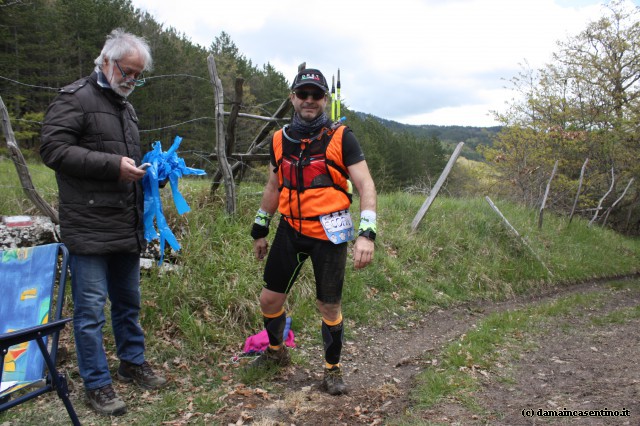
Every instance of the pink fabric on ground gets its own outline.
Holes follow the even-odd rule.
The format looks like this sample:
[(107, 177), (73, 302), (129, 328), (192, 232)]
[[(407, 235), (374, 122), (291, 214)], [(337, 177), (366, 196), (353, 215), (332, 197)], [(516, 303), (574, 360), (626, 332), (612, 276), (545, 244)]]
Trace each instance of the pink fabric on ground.
[[(256, 334), (251, 336), (246, 339), (243, 351), (245, 353), (259, 353), (264, 351), (268, 347), (269, 343), (267, 332), (266, 330), (262, 330), (262, 331)], [(285, 341), (285, 345), (292, 348), (296, 346), (295, 341), (295, 337), (293, 331), (289, 330), (287, 338)]]

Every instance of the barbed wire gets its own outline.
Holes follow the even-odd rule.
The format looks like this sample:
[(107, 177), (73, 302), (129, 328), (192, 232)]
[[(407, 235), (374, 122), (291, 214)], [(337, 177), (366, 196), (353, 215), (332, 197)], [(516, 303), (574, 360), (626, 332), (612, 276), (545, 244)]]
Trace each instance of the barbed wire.
[[(177, 127), (181, 125), (201, 120), (213, 120), (213, 117), (200, 117), (197, 118), (178, 123), (152, 129), (147, 129), (139, 130), (140, 133), (146, 133), (150, 132), (163, 130), (168, 128)], [(30, 120), (19, 118), (13, 120), (18, 121), (38, 124), (42, 126), (43, 122), (35, 120)]]
[[(166, 129), (178, 127), (185, 124), (203, 120), (214, 120), (214, 117), (199, 117), (193, 119), (152, 129), (142, 129), (138, 131), (141, 133), (147, 133), (157, 131), (161, 131)], [(28, 84), (0, 75), (0, 79), (2, 79), (18, 85), (34, 88), (58, 91), (60, 88)], [(185, 77), (198, 79), (208, 81), (206, 78), (189, 74), (179, 73), (177, 74), (168, 74), (145, 77), (145, 80), (149, 80), (158, 78)], [(249, 107), (242, 105), (243, 108), (254, 108), (265, 113), (267, 112), (266, 107), (271, 104), (282, 101), (278, 99), (273, 99), (273, 100), (260, 104)], [(16, 118), (13, 120), (17, 121), (42, 125), (42, 121), (23, 119), (25, 118)], [(220, 106), (234, 105), (234, 101), (223, 101)]]
[(25, 83), (2, 76), (0, 76), (0, 79), (3, 79), (19, 85), (27, 86), (28, 87), (44, 89), (57, 91), (60, 88), (56, 88), (45, 86), (34, 85)]
[(145, 76), (145, 80), (149, 80), (158, 78), (169, 77), (187, 77), (199, 79), (207, 81), (209, 81), (209, 80), (203, 77), (193, 75), (189, 74), (170, 74), (166, 75), (160, 75), (154, 76), (156, 75), (149, 76)]
[(149, 132), (163, 130), (168, 128), (177, 127), (181, 125), (201, 120), (212, 120), (215, 118), (211, 117), (201, 117), (197, 118), (178, 123), (161, 127), (153, 129), (149, 129), (139, 130), (140, 133), (147, 133)]

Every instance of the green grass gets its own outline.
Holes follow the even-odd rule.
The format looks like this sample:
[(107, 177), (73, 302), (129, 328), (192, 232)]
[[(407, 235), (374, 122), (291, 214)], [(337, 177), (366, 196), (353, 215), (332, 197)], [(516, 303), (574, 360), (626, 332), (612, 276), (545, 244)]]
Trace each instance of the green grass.
[(623, 309), (611, 312), (604, 316), (596, 318), (591, 319), (592, 323), (597, 326), (605, 326), (611, 324), (620, 324), (624, 323), (630, 319), (635, 319), (640, 318), (640, 306), (635, 306), (637, 307)]
[[(543, 229), (538, 229), (536, 213), (514, 204), (493, 200), (527, 242), (529, 248), (511, 234), (483, 198), (437, 198), (414, 234), (409, 229), (425, 197), (398, 192), (378, 196), (378, 235), (373, 265), (356, 272), (349, 258), (343, 300), (347, 334), (361, 326), (379, 326), (394, 317), (407, 322), (424, 313), (469, 301), (500, 300), (519, 294), (533, 294), (552, 286), (563, 286), (594, 278), (639, 272), (640, 242), (575, 218), (571, 224), (563, 217), (546, 212)], [(164, 365), (178, 383), (127, 415), (127, 423), (156, 424), (181, 418), (187, 408), (205, 415), (215, 412), (220, 403), (217, 394), (224, 392), (227, 376), (239, 376), (228, 362), (231, 356), (240, 352), (245, 338), (263, 328), (257, 299), (262, 286), (262, 263), (254, 260), (249, 230), (261, 197), (262, 184), (244, 183), (238, 187), (237, 214), (226, 214), (224, 188), (211, 196), (208, 179), (184, 178), (179, 185), (192, 211), (182, 216), (176, 214), (167, 189), (163, 192), (164, 212), (183, 249), (166, 255), (180, 268), (170, 273), (155, 268), (142, 274), (143, 305), (141, 323), (146, 332), (148, 357), (156, 365)], [(489, 318), (444, 352), (445, 374), (428, 369), (424, 376), (425, 400), (418, 398), (419, 404), (429, 404), (460, 389), (473, 389), (473, 382), (460, 368), (472, 365), (492, 366), (491, 348), (521, 344), (517, 337), (532, 326), (524, 311)], [(306, 265), (286, 304), (297, 338), (308, 347), (320, 347), (320, 317), (315, 306), (312, 268)], [(0, 185), (5, 195), (0, 201), (0, 215), (36, 214), (20, 188), (12, 162), (2, 158)], [(49, 416), (56, 416), (47, 408), (34, 410), (35, 405), (29, 403), (0, 416), (0, 422), (47, 423)], [(40, 164), (29, 165), (37, 190), (55, 205), (56, 189), (53, 172)], [(582, 302), (574, 299), (565, 308), (561, 303), (545, 307), (546, 312), (533, 312), (540, 317), (554, 317)], [(297, 354), (296, 363), (320, 368), (321, 354), (311, 350), (307, 355)], [(84, 410), (86, 423), (109, 424)], [(108, 333), (105, 343), (110, 354), (114, 356), (112, 338)], [(353, 211), (358, 212), (357, 196)]]
[[(0, 190), (2, 194), (0, 198), (0, 215), (4, 216), (29, 214), (30, 215), (36, 215), (40, 214), (25, 194), (22, 188), (14, 163), (7, 157), (3, 156), (6, 150), (0, 150)], [(42, 197), (51, 204), (57, 202), (57, 186), (54, 174), (51, 170), (41, 163), (33, 162), (28, 162), (28, 169), (34, 186)]]

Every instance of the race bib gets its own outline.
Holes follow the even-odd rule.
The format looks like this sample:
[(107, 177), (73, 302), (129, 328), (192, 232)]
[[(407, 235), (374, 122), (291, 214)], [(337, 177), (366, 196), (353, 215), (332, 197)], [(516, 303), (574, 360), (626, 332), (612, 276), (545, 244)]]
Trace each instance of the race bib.
[(345, 210), (321, 216), (319, 217), (328, 239), (335, 244), (343, 243), (354, 239), (355, 233), (352, 219), (348, 210)]

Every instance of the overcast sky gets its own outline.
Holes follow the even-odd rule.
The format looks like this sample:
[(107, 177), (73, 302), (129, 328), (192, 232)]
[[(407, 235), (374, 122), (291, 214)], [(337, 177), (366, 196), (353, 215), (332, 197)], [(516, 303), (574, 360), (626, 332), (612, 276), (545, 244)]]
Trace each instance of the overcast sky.
[(556, 42), (575, 36), (603, 14), (602, 0), (321, 0), (309, 1), (277, 0), (133, 0), (134, 7), (148, 12), (166, 29), (172, 27), (195, 43), (207, 48), (222, 31), (228, 33), (242, 55), (258, 66), (269, 63), (283, 73), (290, 83), (300, 63), (306, 62), (308, 68), (319, 68), (330, 82), (340, 68), (342, 100), (350, 109), (409, 124), (484, 126), (498, 125), (489, 111), (505, 111), (505, 103), (516, 94), (506, 88), (509, 79), (516, 75), (525, 61), (535, 69), (550, 61), (552, 52), (557, 51)]

